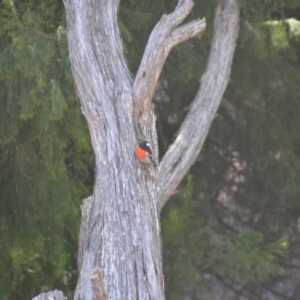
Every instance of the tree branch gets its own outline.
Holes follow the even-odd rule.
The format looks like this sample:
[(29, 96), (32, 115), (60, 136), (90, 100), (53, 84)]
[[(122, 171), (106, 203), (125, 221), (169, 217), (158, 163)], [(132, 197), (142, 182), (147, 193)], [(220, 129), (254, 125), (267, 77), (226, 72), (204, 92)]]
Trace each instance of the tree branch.
[(149, 107), (154, 95), (157, 82), (165, 61), (172, 48), (178, 44), (191, 38), (200, 36), (205, 29), (206, 24), (204, 19), (191, 22), (183, 26), (176, 28), (186, 17), (190, 12), (194, 4), (192, 0), (179, 0), (178, 4), (173, 13), (167, 15), (163, 15), (161, 19), (154, 28), (150, 36), (138, 71), (133, 86), (133, 97), (135, 102), (141, 110), (146, 109)]
[(177, 28), (172, 32), (169, 40), (170, 46), (171, 49), (180, 43), (184, 42), (192, 38), (201, 38), (206, 26), (205, 18), (203, 18), (203, 19), (190, 22), (184, 25)]
[[(176, 139), (163, 158), (159, 167), (158, 181), (158, 194), (159, 208), (163, 207), (198, 156), (208, 133), (211, 124), (226, 88), (229, 79), (232, 61), (238, 35), (240, 18), (237, 0), (220, 0), (216, 13), (214, 24), (214, 33), (210, 53), (207, 64), (206, 70), (202, 77), (200, 87), (192, 104), (190, 110), (179, 131)], [(177, 34), (175, 30), (172, 35)]]

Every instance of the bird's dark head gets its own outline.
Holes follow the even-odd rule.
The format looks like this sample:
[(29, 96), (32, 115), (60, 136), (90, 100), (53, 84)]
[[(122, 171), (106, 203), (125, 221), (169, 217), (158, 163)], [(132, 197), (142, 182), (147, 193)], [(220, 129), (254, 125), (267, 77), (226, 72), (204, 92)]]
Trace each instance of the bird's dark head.
[(150, 154), (152, 154), (150, 143), (147, 141), (142, 141), (139, 143), (139, 147), (144, 150), (148, 152)]

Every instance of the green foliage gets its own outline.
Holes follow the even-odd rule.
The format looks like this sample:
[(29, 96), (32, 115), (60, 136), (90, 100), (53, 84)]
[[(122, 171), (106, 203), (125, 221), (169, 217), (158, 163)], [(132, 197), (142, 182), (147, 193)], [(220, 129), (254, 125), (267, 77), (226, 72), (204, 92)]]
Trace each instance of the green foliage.
[(284, 1), (278, 0), (267, 0), (263, 1), (255, 0), (249, 1), (245, 0), (241, 0), (240, 5), (243, 16), (252, 23), (263, 22), (272, 18), (285, 19), (290, 12), (295, 13), (299, 7), (299, 2), (296, 0), (288, 0)]
[(118, 23), (121, 35), (124, 41), (123, 45), (124, 47), (124, 52), (127, 57), (129, 62), (132, 63), (139, 57), (140, 58), (143, 52), (143, 49), (140, 44), (145, 43), (145, 35), (140, 34), (145, 30), (149, 32), (149, 23), (152, 17), (152, 14), (147, 12), (141, 11), (133, 11), (124, 6), (120, 5), (119, 14), (122, 15), (122, 19), (120, 18), (118, 19)]
[(187, 43), (179, 46), (174, 49), (168, 60), (163, 72), (162, 76), (173, 82), (177, 82), (176, 81), (182, 85), (185, 85), (199, 76), (200, 72), (204, 69), (205, 61), (204, 62), (205, 54), (205, 50), (201, 46), (201, 41), (192, 41), (191, 43)]
[[(196, 257), (201, 257), (204, 253), (204, 249), (201, 245), (201, 240), (202, 234), (201, 229), (204, 224), (204, 218), (202, 214), (198, 209), (198, 206), (193, 197), (193, 179), (191, 175), (187, 179), (184, 195), (185, 195), (183, 204), (177, 203), (168, 212), (164, 212), (162, 220), (163, 247), (164, 251), (164, 261), (166, 262), (164, 271), (165, 277), (167, 298), (172, 299), (182, 299), (182, 291), (186, 283), (190, 281), (194, 281), (199, 276), (199, 272), (197, 270)], [(194, 230), (190, 231), (192, 227)], [(180, 288), (178, 285), (180, 282)]]
[(1, 26), (0, 73), (0, 182), (1, 189), (0, 214), (1, 257), (7, 257), (0, 265), (0, 281), (1, 299), (20, 299), (31, 298), (32, 294), (37, 294), (42, 286), (47, 289), (60, 284), (66, 291), (67, 287), (61, 278), (71, 274), (76, 267), (72, 252), (76, 252), (79, 223), (80, 219), (79, 208), (81, 199), (90, 193), (93, 174), (90, 170), (93, 165), (93, 157), (87, 129), (74, 93), (72, 76), (68, 56), (63, 6), (60, 1), (45, 2), (35, 1), (22, 1), (15, 4), (11, 1), (4, 1), (0, 13)]
[(243, 284), (251, 282), (259, 283), (263, 283), (271, 280), (272, 277), (283, 273), (283, 269), (274, 263), (276, 260), (276, 255), (284, 256), (286, 248), (282, 245), (285, 239), (281, 239), (274, 243), (265, 243), (262, 232), (242, 232), (233, 237), (223, 236), (219, 236), (207, 228), (206, 227), (206, 232), (212, 236), (211, 241), (213, 245), (205, 267), (204, 269), (212, 270), (220, 274), (217, 275), (227, 276), (232, 279)]
[(232, 235), (217, 233), (204, 225), (210, 223), (214, 224), (215, 220), (212, 217), (213, 208), (209, 206), (205, 203), (207, 199), (200, 201), (195, 199), (193, 195), (193, 188), (194, 184), (193, 177), (189, 174), (185, 187), (183, 201), (171, 206), (164, 214), (162, 226), (163, 232), (164, 259), (168, 262), (165, 267), (167, 298), (172, 299), (181, 299), (187, 290), (192, 286), (195, 294), (190, 295), (196, 297), (197, 293), (208, 297), (207, 285), (211, 282), (211, 276), (224, 277), (228, 280), (234, 281), (240, 284), (259, 283), (269, 282), (273, 278), (285, 272), (281, 267), (276, 264), (277, 257), (284, 257), (288, 248), (286, 237), (280, 238), (275, 242), (266, 242), (262, 232), (257, 232), (241, 231), (240, 233)]
[(275, 20), (265, 21), (264, 26), (268, 29), (267, 33), (269, 37), (271, 45), (276, 49), (290, 51), (290, 56), (294, 56), (297, 54), (293, 50), (293, 46), (295, 42), (300, 42), (300, 21), (294, 18), (282, 20), (279, 21)]

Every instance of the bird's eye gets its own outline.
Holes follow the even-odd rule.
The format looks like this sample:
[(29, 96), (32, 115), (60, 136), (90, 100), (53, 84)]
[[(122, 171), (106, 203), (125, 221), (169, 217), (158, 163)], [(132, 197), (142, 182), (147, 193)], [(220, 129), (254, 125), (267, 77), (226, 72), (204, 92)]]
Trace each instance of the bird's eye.
[(150, 147), (150, 144), (148, 143), (145, 144), (147, 145), (145, 146)]

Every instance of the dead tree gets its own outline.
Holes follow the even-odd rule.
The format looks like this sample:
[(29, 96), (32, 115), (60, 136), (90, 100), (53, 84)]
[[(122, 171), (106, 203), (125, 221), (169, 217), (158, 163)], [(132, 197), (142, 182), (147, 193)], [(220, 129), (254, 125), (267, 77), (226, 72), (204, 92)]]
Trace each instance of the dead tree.
[(79, 275), (75, 299), (97, 299), (93, 292), (96, 279), (90, 280), (92, 269), (99, 268), (105, 291), (96, 292), (111, 300), (136, 299), (164, 300), (164, 281), (162, 269), (162, 261), (160, 227), (160, 210), (170, 197), (199, 154), (228, 82), (231, 66), (239, 29), (239, 11), (237, 0), (221, 0), (217, 8), (214, 24), (214, 34), (205, 72), (202, 77), (199, 89), (175, 140), (160, 163), (157, 169), (150, 165), (146, 167), (141, 165), (134, 155), (135, 144), (144, 139), (151, 142), (156, 162), (158, 157), (157, 138), (152, 100), (155, 92), (155, 88), (165, 61), (172, 48), (181, 43), (193, 38), (201, 36), (206, 26), (205, 20), (196, 20), (180, 26), (193, 7), (193, 0), (179, 0), (174, 12), (163, 16), (151, 33), (136, 77), (132, 78), (124, 57), (117, 21), (118, 0), (64, 0), (67, 16), (67, 26), (70, 57), (77, 95), (80, 100), (82, 111), (87, 120), (96, 159), (96, 174), (93, 195), (83, 203), (83, 210), (78, 261)]

